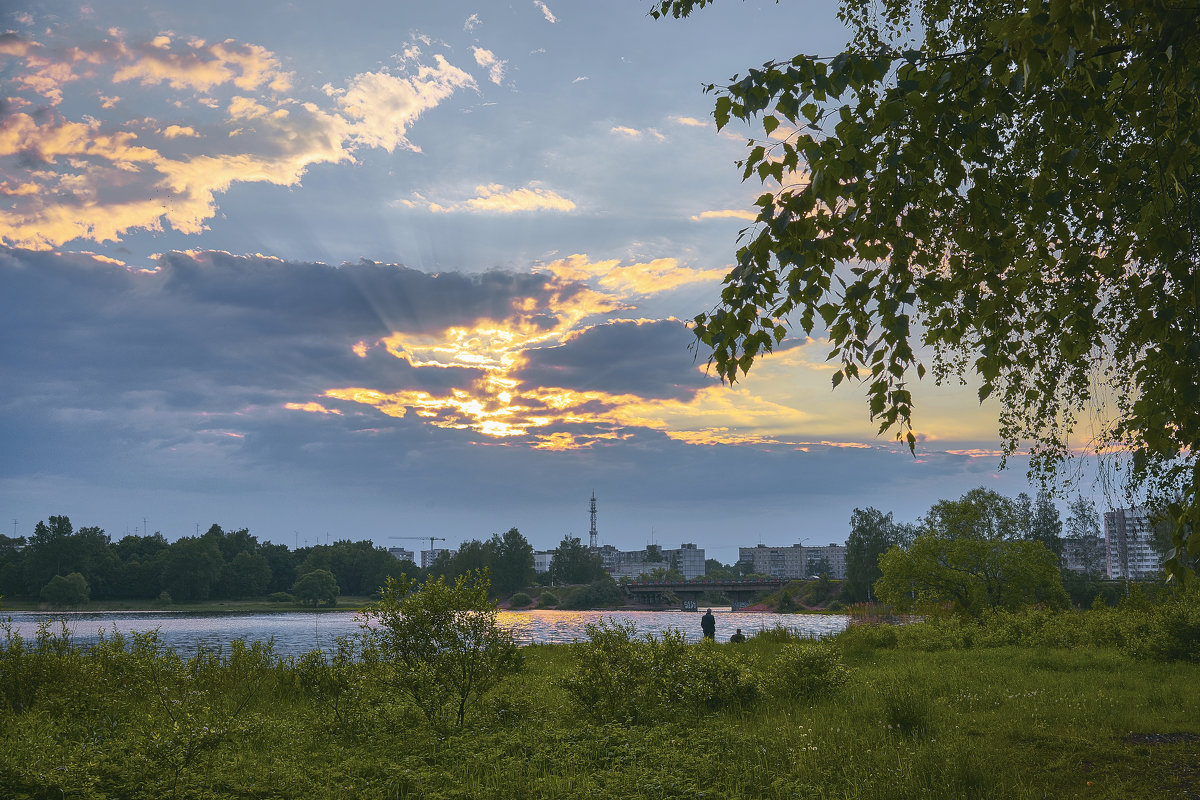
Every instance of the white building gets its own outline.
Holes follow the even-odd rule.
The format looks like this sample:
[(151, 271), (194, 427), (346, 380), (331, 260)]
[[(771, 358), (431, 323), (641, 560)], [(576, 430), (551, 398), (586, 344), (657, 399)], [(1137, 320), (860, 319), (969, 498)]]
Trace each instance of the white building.
[(426, 569), (432, 566), (434, 562), (442, 553), (446, 553), (448, 557), (453, 557), (457, 551), (445, 548), (434, 548), (421, 551), (421, 568)]
[(846, 549), (844, 545), (832, 544), (825, 546), (806, 546), (799, 544), (787, 546), (769, 546), (760, 544), (754, 547), (739, 547), (739, 563), (745, 563), (747, 571), (787, 580), (813, 578), (824, 571), (833, 579), (843, 579), (845, 575)]
[(746, 571), (788, 580), (806, 578), (804, 547), (800, 544), (778, 547), (760, 544), (754, 547), (739, 547), (739, 563), (746, 563)]
[(1063, 537), (1062, 565), (1065, 569), (1080, 573), (1097, 575), (1107, 573), (1105, 541), (1101, 536), (1084, 536), (1077, 538)]
[(403, 561), (409, 561), (415, 563), (415, 552), (411, 550), (401, 547), (389, 547), (387, 551), (398, 560)]
[(604, 567), (614, 579), (628, 578), (635, 579), (644, 574), (648, 574), (657, 569), (676, 570), (682, 574), (686, 581), (705, 576), (705, 551), (692, 543), (683, 543), (678, 549), (665, 549), (653, 546), (637, 551), (620, 551), (611, 545), (605, 545), (597, 550), (602, 558)]
[(1155, 576), (1162, 571), (1161, 557), (1154, 547), (1154, 534), (1153, 527), (1144, 509), (1118, 509), (1104, 514), (1106, 573), (1110, 579), (1128, 579), (1139, 580)]
[(534, 568), (536, 573), (543, 574), (549, 572), (554, 558), (554, 551), (535, 551), (533, 555), (534, 559)]

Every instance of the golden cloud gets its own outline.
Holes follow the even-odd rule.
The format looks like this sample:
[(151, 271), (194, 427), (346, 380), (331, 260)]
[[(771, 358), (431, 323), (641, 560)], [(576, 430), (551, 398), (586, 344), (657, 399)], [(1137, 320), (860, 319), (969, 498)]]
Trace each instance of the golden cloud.
[(379, 147), (391, 152), (398, 147), (419, 151), (407, 138), (407, 130), (423, 113), (436, 106), (458, 89), (475, 87), (475, 81), (468, 73), (452, 65), (438, 54), (433, 67), (421, 65), (414, 77), (397, 76), (384, 72), (363, 73), (353, 78), (346, 89), (334, 89), (327, 86), (326, 91), (353, 122), (348, 131), (356, 142), (372, 147)]
[(662, 258), (647, 262), (623, 265), (617, 259), (591, 262), (586, 255), (575, 254), (545, 265), (544, 269), (564, 280), (584, 282), (594, 280), (602, 287), (620, 296), (648, 295), (671, 290), (684, 285), (720, 280), (727, 274), (725, 269), (698, 270), (682, 266), (673, 258)]
[[(216, 196), (237, 182), (263, 182), (295, 186), (312, 164), (351, 161), (354, 147), (414, 148), (405, 138), (413, 121), (460, 88), (474, 86), (473, 78), (438, 55), (433, 66), (417, 65), (411, 77), (371, 72), (351, 78), (344, 89), (324, 88), (336, 106), (332, 110), (278, 96), (290, 87), (291, 79), (271, 52), (259, 46), (226, 40), (212, 45), (198, 39), (182, 41), (165, 32), (140, 45), (126, 45), (119, 31), (111, 31), (113, 39), (87, 50), (73, 49), (51, 60), (39, 44), (5, 39), (4, 50), (20, 59), (20, 71), (9, 82), (56, 105), (65, 85), (84, 76), (117, 83), (135, 82), (202, 94), (191, 98), (212, 109), (227, 106), (226, 124), (238, 124), (216, 134), (226, 140), (237, 134), (254, 143), (237, 152), (178, 155), (159, 150), (159, 144), (183, 137), (206, 139), (195, 126), (151, 120), (130, 121), (122, 131), (92, 118), (76, 122), (57, 114), (36, 117), (19, 110), (31, 102), (15, 95), (0, 130), (0, 157), (35, 158), (43, 167), (34, 167), (20, 186), (9, 186), (6, 195), (20, 199), (0, 211), (0, 240), (10, 245), (37, 248), (55, 247), (72, 240), (114, 241), (133, 228), (160, 232), (166, 224), (186, 234), (201, 232), (217, 210)], [(481, 203), (554, 207), (570, 203), (552, 192), (530, 190), (527, 195), (480, 197)], [(241, 91), (225, 103), (204, 94), (224, 85)], [(100, 91), (97, 95), (107, 107), (119, 100)], [(159, 141), (142, 140), (148, 128)]]
[(691, 221), (700, 221), (710, 219), (722, 219), (727, 218), (740, 219), (750, 221), (756, 220), (758, 216), (757, 212), (741, 209), (725, 209), (721, 210), (707, 210), (691, 217)]

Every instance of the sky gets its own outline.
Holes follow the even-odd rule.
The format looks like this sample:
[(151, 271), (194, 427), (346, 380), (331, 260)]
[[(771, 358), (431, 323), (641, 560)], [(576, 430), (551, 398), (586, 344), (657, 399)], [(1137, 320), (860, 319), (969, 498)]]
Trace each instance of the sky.
[(793, 53), (835, 54), (847, 40), (831, 3), (722, 2), (683, 20), (651, 20), (645, 0), (470, 2), (14, 2), (0, 9), (0, 531), (28, 536), (37, 521), (59, 513), (113, 535), (159, 531), (172, 540), (218, 524), (292, 546), (349, 538), (411, 548), (430, 535), (456, 543), (518, 527), (538, 550), (553, 548), (565, 534), (587, 538), (589, 497), (596, 493), (600, 542), (626, 549), (691, 542), (729, 564), (741, 545), (843, 542), (852, 508), (873, 506), (912, 522), (935, 502), (983, 485), (1011, 496), (1030, 490), (1020, 455), (999, 471), (995, 406), (977, 403), (975, 386), (915, 384), (917, 455), (876, 431), (859, 386), (832, 387), (825, 331), (796, 331), (732, 388), (714, 379), (685, 322), (714, 305), (761, 186), (740, 180), (749, 129), (716, 130), (704, 86)]

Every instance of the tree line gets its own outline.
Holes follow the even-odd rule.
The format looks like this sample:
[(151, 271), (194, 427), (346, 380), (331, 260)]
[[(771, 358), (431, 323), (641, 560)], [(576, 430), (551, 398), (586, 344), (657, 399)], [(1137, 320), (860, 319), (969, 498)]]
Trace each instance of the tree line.
[(37, 523), (31, 537), (0, 536), (0, 596), (38, 598), (49, 589), (48, 601), (74, 575), (73, 583), (84, 582), (87, 594), (82, 600), (123, 600), (167, 598), (179, 602), (257, 598), (291, 590), (306, 575), (323, 570), (334, 575), (341, 594), (370, 595), (390, 577), (419, 576), (421, 571), (411, 562), (403, 562), (371, 542), (342, 540), (329, 544), (290, 549), (285, 545), (261, 541), (246, 528), (228, 531), (215, 523), (205, 533), (168, 542), (161, 533), (125, 536), (115, 541), (98, 526), (74, 528), (68, 516), (52, 516)]
[[(916, 523), (895, 522), (892, 515), (871, 507), (852, 511), (846, 555), (846, 578), (841, 591), (844, 602), (881, 601), (905, 607), (924, 601), (949, 604), (957, 610), (975, 614), (983, 610), (1037, 604), (1055, 607), (1069, 602), (1085, 606), (1098, 595), (1113, 594), (1117, 588), (1104, 582), (1105, 560), (1099, 518), (1094, 502), (1079, 495), (1070, 502), (1065, 523), (1048, 493), (1040, 492), (1035, 499), (1022, 492), (1014, 499), (980, 487), (955, 500), (940, 500)], [(1170, 548), (1169, 527), (1160, 525), (1156, 530), (1154, 543), (1162, 552)], [(1067, 569), (1065, 555), (1069, 551), (1077, 569)]]
[(285, 545), (261, 541), (246, 528), (228, 531), (215, 523), (204, 533), (170, 542), (160, 533), (125, 536), (116, 541), (97, 526), (74, 527), (68, 516), (51, 516), (37, 523), (31, 537), (0, 536), (0, 596), (40, 599), (55, 605), (79, 605), (89, 601), (155, 600), (182, 602), (253, 599), (287, 594), (304, 604), (333, 603), (338, 595), (371, 596), (390, 579), (423, 582), (429, 578), (451, 579), (474, 572), (488, 571), (492, 596), (501, 597), (540, 583), (558, 586), (612, 583), (599, 556), (575, 537), (565, 536), (555, 550), (550, 574), (537, 575), (534, 569), (533, 547), (515, 526), (486, 540), (474, 539), (462, 543), (456, 552), (443, 551), (426, 570), (407, 560), (402, 561), (371, 541), (340, 540), (333, 543), (290, 549)]

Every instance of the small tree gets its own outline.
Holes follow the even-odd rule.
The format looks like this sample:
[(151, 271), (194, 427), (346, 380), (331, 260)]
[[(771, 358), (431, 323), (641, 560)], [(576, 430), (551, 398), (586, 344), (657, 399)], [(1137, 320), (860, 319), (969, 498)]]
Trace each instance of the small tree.
[(340, 593), (340, 588), (335, 577), (330, 571), (322, 569), (316, 569), (300, 577), (293, 586), (291, 592), (299, 604), (317, 607), (322, 601), (330, 606), (336, 605), (337, 598)]
[(87, 604), (90, 599), (90, 588), (88, 582), (80, 572), (73, 572), (65, 576), (56, 574), (42, 589), (40, 595), (42, 600), (56, 607), (73, 607)]
[(389, 679), (436, 725), (444, 722), (448, 713), (453, 713), (457, 726), (462, 727), (467, 704), (521, 666), (521, 659), (511, 632), (497, 627), (498, 605), (488, 597), (489, 579), (486, 570), (458, 575), (450, 586), (443, 577), (428, 580), (419, 588), (403, 576), (399, 582), (390, 577), (380, 591), (382, 599), (364, 609), (364, 633), (373, 643), (388, 671)]

